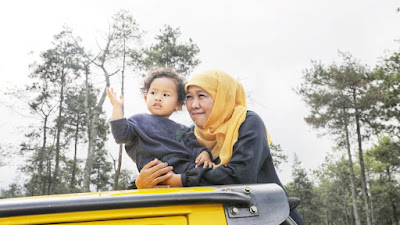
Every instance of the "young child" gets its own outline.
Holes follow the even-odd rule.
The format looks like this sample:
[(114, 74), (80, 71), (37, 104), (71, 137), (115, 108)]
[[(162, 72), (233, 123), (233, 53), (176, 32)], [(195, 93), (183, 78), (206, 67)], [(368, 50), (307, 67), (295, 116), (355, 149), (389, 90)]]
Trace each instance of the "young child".
[(117, 143), (125, 143), (125, 148), (127, 153), (136, 164), (139, 171), (149, 162), (155, 158), (162, 160), (172, 166), (175, 173), (182, 173), (188, 170), (201, 165), (204, 167), (213, 167), (211, 152), (206, 148), (200, 146), (192, 130), (185, 126), (168, 119), (173, 112), (181, 109), (185, 100), (184, 81), (176, 72), (169, 68), (160, 68), (150, 72), (146, 78), (143, 87), (141, 88), (147, 107), (151, 114), (137, 114), (127, 119), (124, 117), (122, 109), (123, 103), (123, 95), (118, 99), (112, 88), (107, 90), (107, 94), (113, 106), (112, 116), (110, 124), (113, 136)]

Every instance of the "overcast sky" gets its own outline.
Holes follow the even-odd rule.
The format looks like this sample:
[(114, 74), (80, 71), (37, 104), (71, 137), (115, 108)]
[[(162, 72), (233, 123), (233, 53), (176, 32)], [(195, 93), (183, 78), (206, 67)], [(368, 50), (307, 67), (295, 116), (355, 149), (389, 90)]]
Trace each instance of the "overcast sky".
[[(1, 1), (0, 6), (0, 26), (2, 30), (0, 37), (0, 60), (1, 90), (14, 85), (20, 86), (27, 83), (28, 65), (38, 58), (39, 53), (49, 48), (54, 34), (59, 33), (65, 23), (87, 42), (94, 43), (99, 36), (99, 31), (105, 31), (113, 13), (121, 9), (129, 10), (143, 30), (147, 31), (146, 42), (151, 42), (154, 36), (165, 24), (181, 28), (184, 43), (190, 38), (200, 47), (199, 57), (202, 62), (193, 73), (208, 69), (218, 69), (223, 70), (240, 80), (251, 97), (248, 108), (260, 114), (269, 130), (273, 142), (281, 145), (284, 151), (289, 157), (289, 163), (283, 166), (280, 176), (283, 183), (290, 181), (291, 166), (294, 152), (298, 155), (303, 167), (314, 170), (323, 162), (326, 155), (333, 147), (328, 138), (320, 138), (317, 131), (310, 128), (303, 119), (308, 113), (307, 107), (292, 90), (300, 85), (303, 70), (311, 67), (311, 60), (317, 60), (327, 64), (339, 60), (338, 51), (347, 51), (362, 62), (373, 68), (387, 50), (397, 50), (399, 45), (396, 41), (400, 36), (400, 13), (395, 11), (400, 6), (399, 1), (389, 0), (380, 1), (376, 0), (307, 0), (269, 1), (253, 0), (243, 1), (221, 0), (204, 0), (200, 1), (174, 0), (165, 1), (145, 0), (84, 1), (80, 0), (45, 1), (41, 0), (27, 1)], [(22, 112), (12, 111), (0, 104), (0, 145), (18, 145), (30, 119), (18, 115)], [(135, 100), (127, 104), (126, 114), (128, 115), (146, 110), (136, 85), (132, 85), (132, 91), (125, 96)], [(6, 187), (15, 175), (15, 158), (10, 158), (10, 164), (0, 169), (0, 187)], [(186, 111), (176, 114), (173, 119), (187, 123)], [(112, 108), (108, 103), (105, 106), (108, 111)]]

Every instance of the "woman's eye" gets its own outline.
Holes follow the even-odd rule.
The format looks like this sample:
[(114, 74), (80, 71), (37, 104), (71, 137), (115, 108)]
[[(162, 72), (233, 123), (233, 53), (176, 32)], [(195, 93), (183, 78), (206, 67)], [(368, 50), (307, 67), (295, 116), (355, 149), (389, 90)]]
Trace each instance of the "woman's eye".
[(186, 96), (186, 99), (190, 99), (194, 97), (191, 96)]

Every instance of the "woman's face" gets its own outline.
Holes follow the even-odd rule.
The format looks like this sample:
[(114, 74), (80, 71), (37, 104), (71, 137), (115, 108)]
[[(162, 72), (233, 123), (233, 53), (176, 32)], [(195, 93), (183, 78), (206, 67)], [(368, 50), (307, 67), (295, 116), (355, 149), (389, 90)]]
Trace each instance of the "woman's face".
[(203, 128), (207, 121), (211, 113), (214, 103), (214, 99), (203, 89), (197, 86), (190, 85), (187, 89), (187, 99), (186, 103), (187, 109), (191, 117), (194, 122), (198, 127)]

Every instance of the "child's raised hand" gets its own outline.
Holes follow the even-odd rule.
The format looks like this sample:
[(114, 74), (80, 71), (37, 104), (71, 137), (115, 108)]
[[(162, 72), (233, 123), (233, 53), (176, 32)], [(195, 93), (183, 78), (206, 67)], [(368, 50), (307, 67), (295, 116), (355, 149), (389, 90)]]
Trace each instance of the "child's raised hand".
[(197, 157), (195, 161), (196, 165), (195, 167), (197, 168), (203, 164), (203, 168), (208, 168), (206, 167), (213, 168), (215, 165), (211, 160), (209, 153), (206, 151), (202, 151)]
[(113, 88), (109, 88), (107, 87), (106, 89), (107, 95), (110, 100), (111, 104), (114, 106), (122, 106), (123, 104), (123, 95), (120, 95), (120, 98), (118, 99), (115, 92), (114, 92)]

